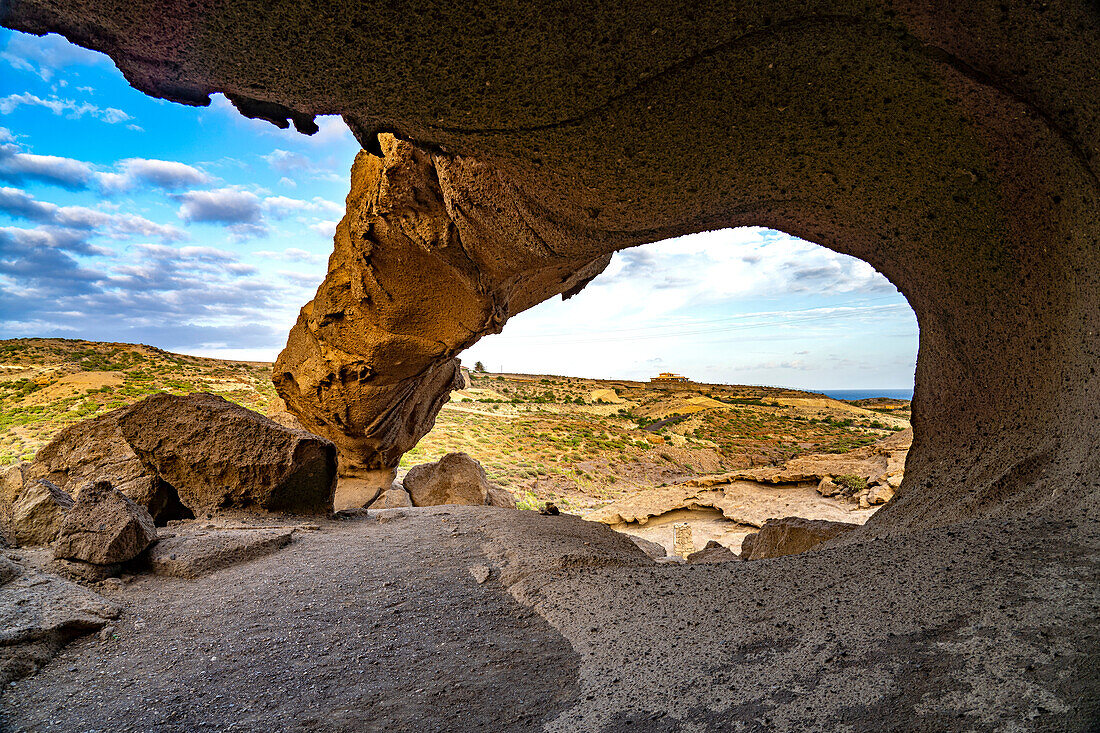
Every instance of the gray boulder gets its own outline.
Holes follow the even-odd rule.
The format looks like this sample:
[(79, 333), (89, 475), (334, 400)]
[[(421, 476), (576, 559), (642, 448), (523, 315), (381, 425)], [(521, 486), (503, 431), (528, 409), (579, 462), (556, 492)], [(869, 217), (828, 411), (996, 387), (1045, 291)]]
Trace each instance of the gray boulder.
[(458, 452), (445, 455), (437, 462), (418, 465), (410, 469), (403, 482), (404, 489), (410, 494), (413, 505), (418, 507), (444, 505), (487, 505), (514, 508), (516, 504), (510, 494), (490, 483), (481, 464), (465, 453)]
[(242, 530), (217, 530), (201, 531), (165, 538), (152, 547), (148, 554), (149, 566), (155, 574), (186, 578), (195, 578), (216, 570), (270, 554), (287, 545), (292, 541), (293, 530), (285, 528), (259, 528)]
[(133, 559), (157, 540), (157, 533), (153, 520), (148, 511), (124, 495), (105, 481), (97, 481), (86, 486), (78, 493), (76, 502), (65, 515), (59, 529), (54, 551), (55, 559), (81, 561), (98, 565), (109, 565)]
[(330, 513), (336, 486), (336, 448), (330, 441), (304, 431), (285, 427), (255, 412), (211, 394), (198, 393), (185, 396), (155, 395), (124, 409), (117, 418), (122, 435), (147, 469), (176, 490), (181, 503), (197, 515), (227, 508), (305, 513)]
[(0, 685), (34, 672), (53, 657), (64, 645), (77, 636), (98, 630), (120, 614), (120, 607), (93, 592), (52, 574), (33, 571), (19, 574), (5, 584), (0, 592)]
[(858, 528), (860, 525), (851, 523), (804, 519), (800, 517), (789, 517), (778, 519), (768, 519), (759, 532), (747, 535), (742, 542), (741, 558), (747, 560), (756, 560), (800, 553), (811, 549), (828, 540)]
[(16, 543), (20, 545), (49, 545), (56, 537), (63, 518), (73, 505), (73, 499), (58, 486), (47, 480), (42, 479), (29, 483), (12, 506), (9, 531)]

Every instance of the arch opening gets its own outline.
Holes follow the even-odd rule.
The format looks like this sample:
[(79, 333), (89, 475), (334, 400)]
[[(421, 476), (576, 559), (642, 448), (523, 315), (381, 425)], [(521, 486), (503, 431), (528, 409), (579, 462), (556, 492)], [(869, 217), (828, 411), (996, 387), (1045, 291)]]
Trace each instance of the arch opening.
[[(661, 544), (673, 555), (673, 524), (688, 522), (698, 550), (714, 539), (738, 553), (741, 540), (770, 517), (787, 516), (861, 524), (889, 499), (900, 484), (908, 443), (908, 420), (917, 345), (917, 323), (904, 297), (868, 264), (770, 229), (745, 228), (701, 233), (616, 252), (606, 270), (570, 298), (552, 298), (511, 319), (500, 334), (486, 336), (462, 354), (463, 382), (438, 414), (434, 427), (401, 458), (397, 474), (457, 451), (481, 461), (490, 481), (510, 491), (526, 509), (554, 506)], [(680, 372), (686, 377), (661, 378), (664, 371)]]

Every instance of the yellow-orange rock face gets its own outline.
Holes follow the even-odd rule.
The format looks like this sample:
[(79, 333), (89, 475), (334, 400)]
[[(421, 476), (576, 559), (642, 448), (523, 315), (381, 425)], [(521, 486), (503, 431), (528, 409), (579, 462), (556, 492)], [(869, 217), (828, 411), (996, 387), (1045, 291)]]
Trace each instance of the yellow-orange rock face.
[[(328, 274), (313, 301), (305, 305), (275, 366), (274, 381), (279, 393), (307, 429), (334, 440), (340, 451), (342, 475), (377, 477), (378, 487), (388, 487), (391, 467), (431, 428), (451, 389), (462, 386), (457, 354), (485, 334), (499, 332), (509, 316), (592, 278), (606, 266), (610, 255), (576, 256), (577, 243), (560, 234), (561, 248), (554, 251), (554, 231), (540, 233), (530, 225), (521, 203), (484, 165), (431, 153), (387, 135), (383, 137), (384, 158), (361, 152), (354, 164), (346, 214), (338, 226)], [(511, 248), (499, 250), (502, 232)]]

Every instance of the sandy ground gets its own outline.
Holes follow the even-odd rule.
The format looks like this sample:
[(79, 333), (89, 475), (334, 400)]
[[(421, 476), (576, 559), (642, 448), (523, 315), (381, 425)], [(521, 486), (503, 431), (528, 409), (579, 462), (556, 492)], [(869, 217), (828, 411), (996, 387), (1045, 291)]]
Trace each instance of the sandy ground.
[[(848, 731), (1085, 731), (1100, 725), (1100, 501), (1064, 520), (1039, 516), (972, 523), (763, 561), (681, 566), (654, 565), (626, 538), (578, 518), (478, 507), (445, 507), (391, 512), (387, 516), (328, 522), (276, 554), (192, 581), (142, 577), (113, 596), (128, 607), (113, 639), (84, 638), (68, 647), (42, 671), (13, 685), (1, 697), (4, 731), (520, 731), (587, 732)], [(469, 568), (485, 564), (490, 577), (479, 585)]]

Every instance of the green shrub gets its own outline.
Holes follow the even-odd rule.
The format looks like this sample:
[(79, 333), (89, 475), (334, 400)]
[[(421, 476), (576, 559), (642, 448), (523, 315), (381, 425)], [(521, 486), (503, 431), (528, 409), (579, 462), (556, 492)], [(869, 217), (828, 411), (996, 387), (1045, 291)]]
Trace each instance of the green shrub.
[(834, 482), (851, 492), (856, 493), (861, 491), (867, 488), (868, 484), (867, 480), (863, 477), (855, 475), (848, 474), (835, 477)]

